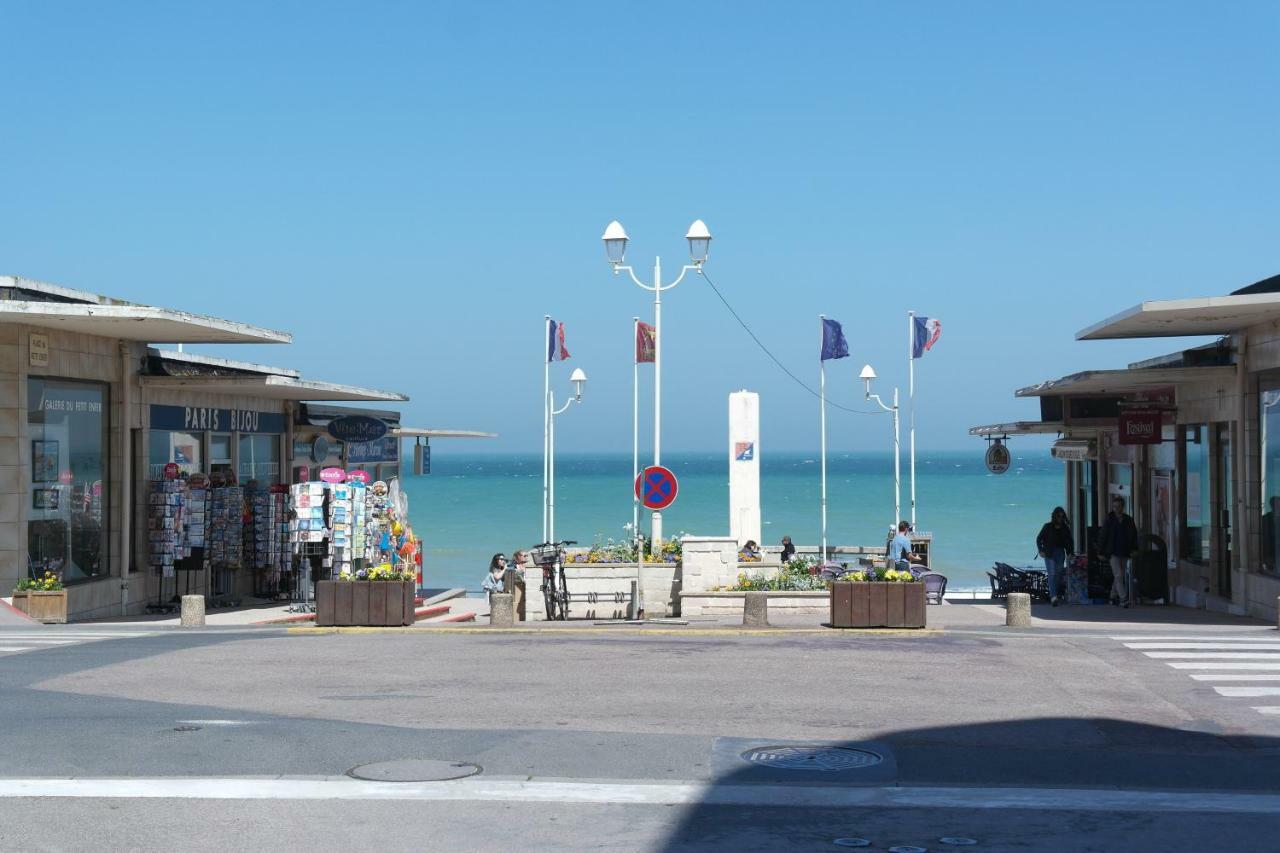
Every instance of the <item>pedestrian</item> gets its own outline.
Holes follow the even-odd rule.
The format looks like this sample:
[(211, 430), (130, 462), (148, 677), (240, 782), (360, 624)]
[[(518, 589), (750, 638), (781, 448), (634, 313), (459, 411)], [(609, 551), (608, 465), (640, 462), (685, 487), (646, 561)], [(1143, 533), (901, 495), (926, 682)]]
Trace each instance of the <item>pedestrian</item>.
[(512, 567), (522, 579), (527, 568), (528, 554), (525, 550), (518, 550), (513, 553), (512, 559), (513, 565)]
[(911, 563), (918, 560), (912, 549), (912, 545), (909, 535), (911, 528), (910, 523), (904, 520), (899, 522), (896, 533), (890, 542), (889, 551), (890, 564), (899, 571), (910, 571)]
[(499, 553), (493, 556), (490, 563), (489, 570), (482, 584), (482, 588), (487, 594), (490, 598), (493, 593), (503, 591), (503, 575), (506, 569), (506, 559), (503, 554)]
[(1073, 547), (1072, 533), (1065, 510), (1059, 506), (1052, 511), (1050, 521), (1043, 525), (1036, 539), (1038, 553), (1045, 561), (1048, 586), (1052, 606), (1056, 607), (1060, 602), (1064, 578), (1065, 562)]
[(1099, 551), (1108, 557), (1113, 575), (1113, 582), (1109, 598), (1113, 605), (1129, 608), (1134, 601), (1132, 578), (1130, 574), (1131, 558), (1137, 547), (1137, 530), (1133, 519), (1125, 511), (1125, 499), (1117, 495), (1112, 502), (1112, 508), (1107, 517), (1100, 535)]
[(793, 544), (790, 536), (784, 535), (781, 541), (782, 549), (780, 557), (781, 562), (785, 563), (789, 561), (795, 556), (796, 550)]

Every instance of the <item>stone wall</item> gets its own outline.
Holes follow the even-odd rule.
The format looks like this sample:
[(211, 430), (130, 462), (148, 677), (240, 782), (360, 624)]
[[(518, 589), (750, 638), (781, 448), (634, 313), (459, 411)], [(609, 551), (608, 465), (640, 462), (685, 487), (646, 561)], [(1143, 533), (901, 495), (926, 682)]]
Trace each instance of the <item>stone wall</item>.
[(682, 547), (681, 592), (686, 593), (707, 591), (736, 583), (738, 572), (738, 546), (736, 540), (728, 536), (689, 536), (684, 537)]

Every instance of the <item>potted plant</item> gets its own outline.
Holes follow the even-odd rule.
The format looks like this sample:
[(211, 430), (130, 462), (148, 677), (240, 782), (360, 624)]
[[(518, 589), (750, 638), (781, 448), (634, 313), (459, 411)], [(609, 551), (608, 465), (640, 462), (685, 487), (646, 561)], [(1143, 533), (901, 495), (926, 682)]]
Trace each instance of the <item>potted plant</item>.
[(353, 573), (344, 573), (336, 580), (318, 582), (316, 590), (316, 626), (411, 626), (415, 619), (416, 573), (395, 568), (387, 563), (370, 569), (360, 569)]
[(45, 623), (67, 623), (67, 595), (65, 587), (58, 575), (51, 571), (47, 571), (39, 578), (22, 578), (13, 593), (13, 603), (15, 607), (36, 620)]
[(901, 628), (923, 628), (926, 624), (924, 585), (909, 572), (889, 569), (854, 572), (830, 584), (830, 626), (838, 628), (861, 628), (878, 627)]

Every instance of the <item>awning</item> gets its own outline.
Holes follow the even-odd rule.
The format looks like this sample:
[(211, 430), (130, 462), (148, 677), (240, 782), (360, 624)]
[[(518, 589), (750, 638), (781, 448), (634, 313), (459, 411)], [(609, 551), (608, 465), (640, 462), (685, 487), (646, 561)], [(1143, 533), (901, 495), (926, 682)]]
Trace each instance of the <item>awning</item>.
[(1056, 434), (1064, 431), (1065, 427), (1064, 423), (1060, 421), (1053, 422), (1037, 421), (1019, 421), (1013, 422), (976, 426), (969, 429), (969, 434), (974, 436), (985, 437), (1043, 434)]
[(219, 371), (247, 374), (278, 375), (299, 378), (300, 374), (296, 370), (193, 353), (165, 350), (148, 347), (148, 357), (159, 360), (159, 375), (194, 375), (213, 374)]
[(1066, 394), (1096, 394), (1125, 393), (1192, 382), (1234, 382), (1235, 368), (1228, 366), (1211, 366), (1207, 367), (1181, 367), (1125, 369), (1087, 371), (1044, 382), (1017, 390), (1014, 395), (1020, 397), (1037, 397)]
[(1229, 334), (1248, 327), (1280, 319), (1280, 293), (1263, 293), (1145, 302), (1084, 329), (1075, 334), (1077, 340), (1090, 340), (1178, 336), (1218, 335)]
[(489, 432), (447, 429), (399, 427), (392, 430), (392, 434), (398, 437), (407, 438), (496, 438), (498, 434)]
[(37, 326), (105, 337), (156, 343), (290, 343), (293, 337), (288, 333), (217, 318), (151, 306), (91, 304), (0, 299), (0, 322)]
[(310, 381), (287, 376), (266, 375), (262, 376), (202, 376), (184, 377), (162, 376), (144, 376), (140, 378), (145, 387), (171, 390), (189, 390), (205, 393), (237, 394), (262, 398), (301, 401), (347, 401), (398, 402), (408, 400), (407, 396), (393, 392), (325, 382)]

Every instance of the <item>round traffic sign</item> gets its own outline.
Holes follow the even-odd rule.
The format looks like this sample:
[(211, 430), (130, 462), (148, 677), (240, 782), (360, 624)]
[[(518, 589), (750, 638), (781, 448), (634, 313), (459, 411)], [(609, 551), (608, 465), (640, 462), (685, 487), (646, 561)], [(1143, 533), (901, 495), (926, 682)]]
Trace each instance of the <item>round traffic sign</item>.
[(676, 477), (669, 469), (659, 466), (651, 466), (645, 468), (637, 479), (635, 485), (636, 494), (646, 508), (653, 510), (661, 510), (671, 505), (678, 495), (678, 483)]

